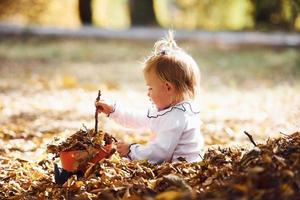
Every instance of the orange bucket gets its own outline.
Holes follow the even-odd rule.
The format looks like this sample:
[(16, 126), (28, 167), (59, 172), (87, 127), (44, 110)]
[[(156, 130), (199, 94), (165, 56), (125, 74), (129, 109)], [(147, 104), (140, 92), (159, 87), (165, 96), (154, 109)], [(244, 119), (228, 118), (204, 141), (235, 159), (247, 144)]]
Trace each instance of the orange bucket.
[[(81, 168), (79, 168), (79, 163), (77, 159), (77, 158), (85, 152), (87, 151), (85, 150), (75, 150), (73, 151), (64, 151), (60, 152), (60, 157), (62, 168), (67, 171), (72, 172), (78, 170), (84, 170)], [(109, 153), (112, 147), (112, 143), (108, 145), (104, 146), (104, 148), (99, 150), (94, 157), (89, 160), (88, 162), (96, 163), (106, 157)]]
[(108, 155), (112, 148), (112, 144), (111, 144), (104, 146), (104, 148), (99, 150), (99, 152), (88, 162), (95, 163), (96, 163), (104, 158)]

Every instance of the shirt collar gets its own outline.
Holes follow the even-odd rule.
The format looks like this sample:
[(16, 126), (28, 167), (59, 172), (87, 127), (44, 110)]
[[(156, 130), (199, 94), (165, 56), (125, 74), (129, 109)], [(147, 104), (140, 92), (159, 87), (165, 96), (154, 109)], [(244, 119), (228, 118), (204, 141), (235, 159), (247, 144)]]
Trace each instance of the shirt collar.
[(184, 112), (188, 112), (192, 114), (199, 114), (199, 111), (196, 110), (195, 107), (191, 101), (183, 101), (173, 106), (171, 106), (163, 110), (159, 111), (156, 109), (150, 109), (149, 108), (147, 117), (150, 118), (156, 118), (160, 116), (162, 116), (168, 113), (173, 111), (174, 110), (180, 110)]

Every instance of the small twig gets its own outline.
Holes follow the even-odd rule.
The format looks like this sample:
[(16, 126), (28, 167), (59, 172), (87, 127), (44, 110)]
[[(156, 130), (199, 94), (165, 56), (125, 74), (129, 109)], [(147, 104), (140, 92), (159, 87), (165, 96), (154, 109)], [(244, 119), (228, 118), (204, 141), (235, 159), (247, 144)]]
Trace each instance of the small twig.
[[(97, 134), (98, 132), (98, 111), (96, 107), (95, 116), (95, 126), (94, 133)], [(101, 92), (101, 90), (99, 90), (98, 93), (98, 95), (96, 99), (96, 102), (100, 100)]]
[(84, 123), (82, 125), (86, 132), (88, 132), (88, 128), (86, 127)]
[(198, 154), (202, 161), (204, 160), (204, 157), (200, 154)]
[(258, 146), (257, 145), (254, 140), (252, 136), (252, 135), (245, 131), (243, 132), (247, 135), (250, 140), (254, 145), (254, 146)]
[(282, 132), (279, 133), (283, 135), (286, 137), (290, 137), (291, 136)]

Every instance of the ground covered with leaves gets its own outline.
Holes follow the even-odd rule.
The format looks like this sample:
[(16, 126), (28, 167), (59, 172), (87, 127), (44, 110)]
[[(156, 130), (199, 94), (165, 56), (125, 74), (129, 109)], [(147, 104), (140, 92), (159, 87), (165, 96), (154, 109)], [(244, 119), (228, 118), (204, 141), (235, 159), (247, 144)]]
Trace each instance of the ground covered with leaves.
[(264, 144), (255, 144), (254, 148), (247, 150), (240, 148), (225, 148), (209, 149), (204, 156), (203, 161), (191, 164), (184, 161), (173, 163), (164, 163), (160, 165), (152, 165), (145, 161), (130, 161), (122, 159), (114, 155), (109, 159), (104, 159), (94, 164), (91, 164), (82, 176), (73, 175), (62, 185), (55, 184), (52, 180), (53, 175), (52, 162), (46, 159), (34, 163), (23, 160), (6, 157), (1, 159), (1, 181), (2, 190), (0, 194), (1, 198), (14, 199), (29, 199), (33, 198), (40, 199), (135, 199), (242, 199), (297, 199), (300, 194), (300, 132), (290, 135), (286, 135), (281, 138), (269, 140)]
[[(144, 161), (129, 161), (121, 158), (116, 154), (95, 164), (91, 164), (83, 176), (73, 176), (63, 185), (54, 184), (53, 175), (53, 163), (61, 163), (46, 151), (47, 145), (57, 138), (67, 138), (83, 127), (94, 128), (94, 102), (98, 89), (102, 90), (103, 98), (122, 100), (124, 104), (130, 105), (137, 109), (142, 108), (148, 103), (140, 69), (140, 61), (149, 53), (152, 44), (140, 42), (136, 43), (121, 41), (43, 39), (25, 38), (12, 38), (0, 43), (0, 171), (0, 199), (7, 199), (155, 199), (298, 199), (300, 189), (300, 133), (300, 102), (299, 66), (300, 51), (295, 49), (275, 49), (261, 48), (220, 50), (187, 43), (183, 43), (200, 64), (202, 72), (202, 88), (201, 131), (205, 138), (206, 152), (202, 162), (189, 164), (184, 161), (172, 164), (166, 163), (154, 166)], [(141, 133), (118, 126), (101, 115), (99, 119), (99, 129), (109, 133), (119, 140), (142, 143), (148, 140), (149, 133)], [(252, 142), (245, 133), (253, 137)]]

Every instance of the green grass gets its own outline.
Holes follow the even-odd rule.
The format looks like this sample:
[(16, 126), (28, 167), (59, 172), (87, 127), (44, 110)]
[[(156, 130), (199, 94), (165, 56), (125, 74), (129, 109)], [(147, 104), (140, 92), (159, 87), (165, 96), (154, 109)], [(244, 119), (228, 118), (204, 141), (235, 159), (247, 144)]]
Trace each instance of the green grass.
[[(32, 71), (44, 74), (66, 73), (76, 76), (80, 80), (85, 80), (89, 79), (93, 76), (95, 81), (104, 79), (110, 81), (116, 81), (120, 84), (126, 83), (132, 81), (142, 83), (142, 78), (140, 72), (141, 63), (151, 51), (153, 42), (138, 42), (119, 40), (81, 39), (57, 39), (25, 37), (26, 38), (10, 38), (3, 40), (0, 44), (0, 60), (1, 64), (0, 69), (5, 67), (14, 63), (20, 66), (30, 66)], [(223, 49), (186, 42), (179, 42), (179, 44), (193, 56), (200, 66), (202, 73), (202, 85), (205, 87), (215, 87), (226, 86), (235, 87), (239, 86), (252, 87), (256, 87), (261, 85), (272, 86), (284, 83), (288, 83), (297, 84), (300, 77), (300, 50), (293, 48), (278, 48), (274, 49), (265, 47), (233, 48)], [(101, 78), (95, 77), (95, 73), (101, 74)]]

